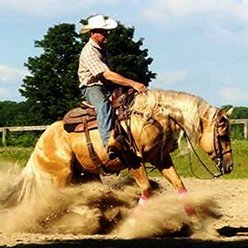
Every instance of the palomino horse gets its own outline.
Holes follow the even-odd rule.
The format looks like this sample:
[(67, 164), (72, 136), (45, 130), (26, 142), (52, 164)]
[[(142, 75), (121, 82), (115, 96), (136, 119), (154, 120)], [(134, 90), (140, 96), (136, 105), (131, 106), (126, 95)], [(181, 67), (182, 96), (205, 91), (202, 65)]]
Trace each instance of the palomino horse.
[[(221, 174), (230, 173), (233, 168), (233, 160), (229, 134), (229, 120), (225, 111), (214, 107), (201, 98), (187, 93), (172, 91), (153, 90), (136, 96), (132, 105), (129, 110), (129, 120), (131, 132), (138, 149), (138, 154), (143, 162), (137, 165), (129, 165), (128, 168), (135, 179), (141, 190), (141, 198), (140, 202), (150, 197), (152, 191), (144, 165), (145, 161), (156, 167), (178, 192), (184, 194), (186, 190), (185, 186), (176, 171), (170, 155), (178, 146), (178, 140), (182, 127), (193, 144), (199, 144), (203, 151), (206, 152), (215, 163)], [(33, 191), (37, 192), (37, 188), (49, 183), (61, 187), (65, 186), (69, 184), (75, 170), (75, 161), (77, 161), (77, 169), (81, 170), (90, 174), (97, 175), (103, 170), (93, 163), (87, 148), (85, 133), (69, 133), (64, 130), (64, 121), (57, 121), (48, 127), (46, 131), (41, 135), (27, 164), (22, 173), (22, 179), (19, 186), (15, 188), (17, 197), (19, 200), (24, 198)], [(114, 173), (127, 168), (120, 160), (109, 160), (102, 143), (98, 130), (90, 130), (90, 136), (96, 153), (108, 171)], [(125, 129), (126, 122), (121, 123)]]

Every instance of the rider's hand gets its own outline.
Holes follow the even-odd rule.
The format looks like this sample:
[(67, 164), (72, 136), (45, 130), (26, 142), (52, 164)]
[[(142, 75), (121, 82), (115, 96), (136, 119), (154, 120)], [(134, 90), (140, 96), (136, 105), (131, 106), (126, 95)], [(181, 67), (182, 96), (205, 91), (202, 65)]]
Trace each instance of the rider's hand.
[(145, 85), (141, 83), (135, 82), (134, 81), (133, 88), (139, 93), (143, 93), (147, 92), (147, 89)]

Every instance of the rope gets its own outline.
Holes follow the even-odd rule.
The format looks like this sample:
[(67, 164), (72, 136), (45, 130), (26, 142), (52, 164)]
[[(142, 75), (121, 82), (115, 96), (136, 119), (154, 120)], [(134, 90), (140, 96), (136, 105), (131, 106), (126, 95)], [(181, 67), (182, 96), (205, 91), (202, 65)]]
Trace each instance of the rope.
[[(192, 143), (190, 138), (182, 124), (177, 121), (176, 119), (169, 115), (168, 117), (171, 119), (183, 130), (184, 134), (185, 137), (190, 145), (190, 146), (194, 153), (196, 157), (200, 163), (208, 173), (214, 177), (216, 177), (216, 175), (210, 171), (203, 161), (202, 161), (200, 157), (196, 151)], [(196, 173), (191, 173), (195, 176), (200, 179), (199, 177), (194, 174)], [(193, 171), (192, 166), (191, 167), (191, 171)]]
[(193, 176), (197, 178), (198, 179), (202, 179), (200, 180), (207, 179), (202, 177), (201, 177), (196, 174), (193, 169), (192, 162), (190, 154), (189, 155), (189, 160), (190, 170)]

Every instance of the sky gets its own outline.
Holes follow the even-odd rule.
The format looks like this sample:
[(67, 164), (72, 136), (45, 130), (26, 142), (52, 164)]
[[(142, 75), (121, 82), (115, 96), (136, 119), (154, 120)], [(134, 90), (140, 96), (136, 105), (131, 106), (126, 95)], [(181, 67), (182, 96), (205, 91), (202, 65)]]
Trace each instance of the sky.
[(74, 23), (78, 32), (81, 27), (80, 20), (95, 14), (103, 14), (119, 21), (126, 26), (135, 28), (135, 39), (144, 38), (142, 49), (148, 49), (148, 55), (154, 59), (149, 69), (158, 74), (150, 84), (150, 88), (157, 89), (170, 89), (188, 92), (200, 96), (216, 107), (220, 107), (224, 105), (243, 106), (248, 106), (248, 0), (130, 0), (126, 1), (118, 0), (0, 0), (0, 101), (10, 100), (18, 102), (25, 100), (18, 91), (22, 83), (23, 78), (29, 73), (24, 64), (29, 57), (39, 56), (40, 50), (34, 47), (35, 40), (41, 40), (50, 27), (62, 23)]

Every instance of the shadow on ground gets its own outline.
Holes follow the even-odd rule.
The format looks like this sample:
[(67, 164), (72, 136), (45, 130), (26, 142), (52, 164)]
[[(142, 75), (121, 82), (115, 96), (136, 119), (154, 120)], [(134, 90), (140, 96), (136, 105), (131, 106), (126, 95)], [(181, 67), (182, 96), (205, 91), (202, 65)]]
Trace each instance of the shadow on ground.
[[(238, 236), (243, 237), (241, 236), (248, 237), (248, 227), (237, 227), (225, 226), (219, 229), (217, 229), (217, 232), (222, 236), (229, 237)], [(247, 248), (248, 246), (248, 240), (247, 242)]]
[(12, 247), (23, 247), (27, 248), (34, 247), (73, 247), (96, 248), (101, 247), (106, 248), (139, 248), (137, 247), (148, 248), (153, 247), (160, 248), (169, 247), (176, 248), (183, 247), (206, 248), (204, 247), (225, 248), (247, 248), (248, 244), (248, 240), (238, 241), (208, 241), (204, 240), (184, 239), (164, 238), (166, 239), (135, 239), (131, 240), (109, 239), (90, 239), (76, 240), (52, 241), (51, 243), (41, 244), (30, 244), (26, 245), (22, 244), (14, 246)]

